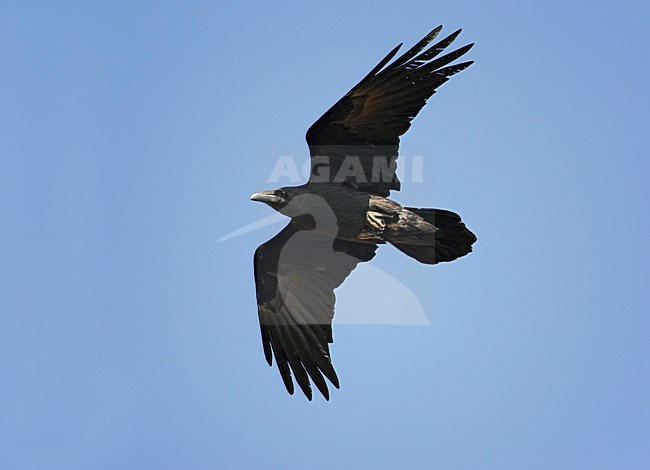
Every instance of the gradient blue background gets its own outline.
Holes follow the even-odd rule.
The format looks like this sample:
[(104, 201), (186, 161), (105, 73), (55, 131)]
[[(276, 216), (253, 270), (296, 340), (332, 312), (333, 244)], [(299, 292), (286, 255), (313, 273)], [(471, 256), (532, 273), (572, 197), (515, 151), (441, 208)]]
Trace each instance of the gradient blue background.
[[(468, 469), (644, 469), (650, 467), (650, 323), (648, 307), (648, 122), (649, 92), (648, 2), (472, 2), (455, 0), (432, 2), (103, 2), (4, 2), (0, 8), (0, 311), (0, 463), (3, 469), (411, 468)], [(281, 227), (276, 225), (215, 245), (220, 236), (269, 214), (269, 208), (248, 201), (249, 193), (266, 188), (259, 168), (288, 148), (307, 154), (303, 136), (308, 126), (397, 43), (412, 44), (441, 22), (448, 32), (464, 27), (459, 44), (477, 42), (469, 56), (478, 62), (439, 89), (403, 140), (403, 154), (427, 154), (423, 184), (406, 184), (395, 199), (412, 204), (457, 210), (479, 237), (475, 253), (453, 264), (428, 268), (384, 247), (373, 263), (416, 292), (432, 326), (337, 326), (332, 354), (343, 386), (329, 401), (287, 395), (276, 370), (268, 368), (262, 355), (255, 304), (251, 259), (254, 249)], [(379, 285), (375, 295), (391, 295)]]

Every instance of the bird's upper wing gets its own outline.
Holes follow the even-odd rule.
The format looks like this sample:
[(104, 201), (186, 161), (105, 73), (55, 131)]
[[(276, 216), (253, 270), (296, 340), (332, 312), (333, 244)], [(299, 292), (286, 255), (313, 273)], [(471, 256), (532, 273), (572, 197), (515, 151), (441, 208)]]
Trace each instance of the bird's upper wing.
[(309, 377), (327, 400), (329, 392), (323, 375), (336, 387), (340, 385), (331, 362), (328, 343), (332, 342), (332, 323), (335, 299), (334, 289), (340, 285), (358, 263), (373, 259), (377, 245), (349, 242), (328, 237), (312, 230), (302, 230), (293, 220), (276, 236), (258, 247), (254, 256), (254, 265), (258, 310), (264, 351), (267, 362), (272, 366), (272, 357), (275, 356), (277, 365), (288, 392), (293, 395), (292, 372), (305, 395), (311, 400), (312, 394)]
[(358, 189), (388, 197), (390, 190), (400, 190), (400, 183), (395, 173), (399, 142), (399, 137), (407, 131), (411, 122), (437, 88), (455, 74), (471, 65), (472, 61), (449, 65), (468, 51), (474, 44), (469, 44), (440, 57), (435, 58), (457, 38), (459, 30), (426, 49), (426, 46), (442, 31), (440, 25), (404, 54), (387, 66), (388, 62), (395, 56), (401, 44), (394, 49), (364, 78), (309, 128), (306, 136), (312, 160), (312, 171), (309, 182), (350, 182)]

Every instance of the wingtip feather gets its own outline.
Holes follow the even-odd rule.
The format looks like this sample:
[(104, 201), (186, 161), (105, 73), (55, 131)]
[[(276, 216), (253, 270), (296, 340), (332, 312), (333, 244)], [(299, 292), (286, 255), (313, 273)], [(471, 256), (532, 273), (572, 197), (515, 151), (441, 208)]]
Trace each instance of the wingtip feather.
[(443, 39), (437, 44), (432, 47), (435, 47), (439, 45), (443, 43), (445, 48), (456, 40), (457, 37), (461, 34), (462, 30), (463, 29), (458, 29)]
[(273, 365), (273, 356), (271, 347), (270, 340), (263, 339), (263, 348), (266, 361), (270, 367)]
[(338, 377), (334, 377), (337, 379), (334, 381), (332, 381), (332, 383), (336, 389), (340, 389), (340, 385), (339, 382)]
[(440, 32), (442, 31), (443, 27), (442, 25), (439, 25), (436, 27), (428, 34), (424, 37), (427, 39), (427, 42), (430, 42), (437, 37)]

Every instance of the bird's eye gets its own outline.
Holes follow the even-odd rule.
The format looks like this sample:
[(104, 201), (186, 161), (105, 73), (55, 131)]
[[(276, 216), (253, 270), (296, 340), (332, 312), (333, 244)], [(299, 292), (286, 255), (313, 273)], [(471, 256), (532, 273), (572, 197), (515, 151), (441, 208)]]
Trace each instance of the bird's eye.
[(278, 190), (276, 192), (277, 195), (285, 199), (286, 199), (288, 195), (286, 191), (282, 189)]

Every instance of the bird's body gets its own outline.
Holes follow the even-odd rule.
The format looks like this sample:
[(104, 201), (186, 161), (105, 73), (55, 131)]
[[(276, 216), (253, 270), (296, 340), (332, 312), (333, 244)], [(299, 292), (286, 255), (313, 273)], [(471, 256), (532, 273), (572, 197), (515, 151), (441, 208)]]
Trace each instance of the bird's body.
[(251, 199), (266, 203), (292, 220), (280, 233), (257, 249), (254, 259), (258, 309), (265, 355), (270, 365), (275, 358), (287, 391), (294, 393), (292, 373), (306, 396), (312, 398), (310, 379), (327, 399), (329, 393), (324, 377), (338, 388), (339, 382), (331, 363), (328, 346), (333, 340), (331, 326), (334, 310), (334, 291), (358, 264), (372, 259), (379, 245), (390, 244), (421, 263), (430, 264), (454, 260), (469, 253), (476, 238), (465, 226), (457, 214), (443, 210), (406, 207), (388, 198), (391, 190), (400, 190), (400, 183), (395, 172), (400, 137), (409, 127), (411, 121), (438, 87), (452, 75), (468, 67), (472, 62), (448, 65), (469, 50), (470, 44), (434, 60), (458, 35), (460, 30), (424, 50), (440, 31), (440, 26), (403, 55), (387, 66), (399, 47), (393, 50), (358, 84), (319, 119), (307, 132), (312, 164), (311, 179), (304, 185), (257, 193)]
[[(313, 229), (333, 235), (331, 222), (335, 222), (338, 226), (336, 233), (336, 238), (354, 241), (360, 241), (357, 235), (364, 227), (364, 214), (369, 210), (371, 194), (353, 189), (336, 183), (309, 183), (295, 188), (284, 188), (301, 195), (309, 195), (313, 197), (299, 199), (296, 205), (297, 215), (310, 214), (315, 221), (311, 219), (302, 223), (306, 229)], [(330, 208), (334, 219), (330, 221), (330, 214), (323, 213)], [(322, 205), (323, 200), (326, 204)]]
[[(333, 183), (306, 184), (284, 190), (293, 192), (292, 196), (297, 202), (291, 209), (281, 210), (294, 219), (299, 226), (306, 230), (314, 230), (335, 238), (352, 242), (377, 244), (394, 243), (430, 246), (445, 234), (440, 229), (417, 213), (420, 209), (407, 208), (390, 199), (354, 189), (347, 186)], [(312, 217), (300, 217), (307, 213)], [(307, 197), (295, 199), (298, 195)], [(438, 216), (445, 211), (437, 211)]]

